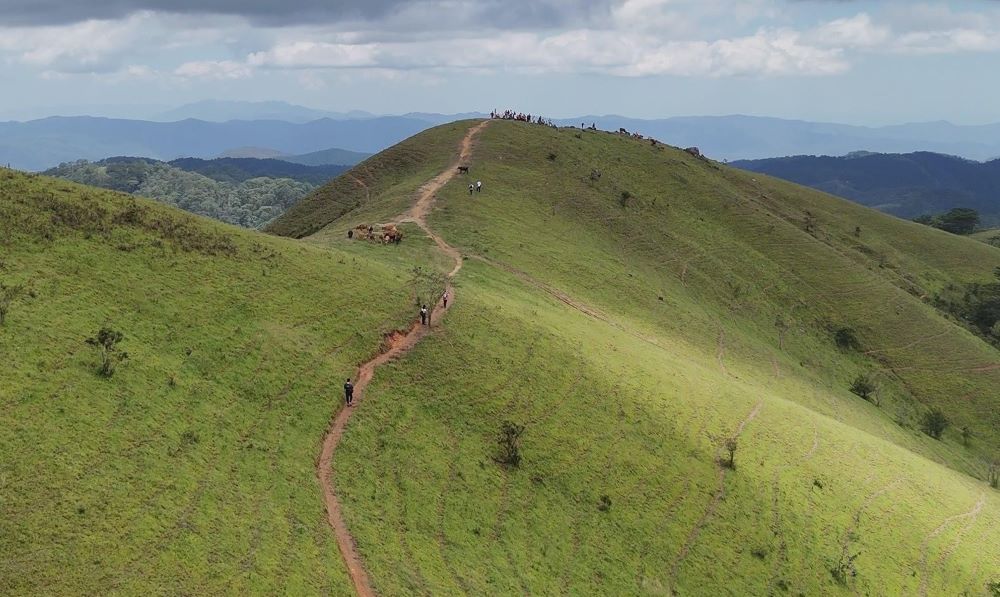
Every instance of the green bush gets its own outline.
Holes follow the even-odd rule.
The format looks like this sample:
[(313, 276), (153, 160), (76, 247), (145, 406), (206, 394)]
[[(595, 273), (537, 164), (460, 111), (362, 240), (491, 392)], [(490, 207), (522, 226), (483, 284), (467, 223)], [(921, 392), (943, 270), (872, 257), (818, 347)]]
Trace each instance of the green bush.
[(520, 438), (525, 429), (524, 426), (508, 421), (504, 421), (501, 426), (498, 441), (498, 451), (495, 458), (498, 463), (509, 468), (515, 468), (519, 466), (522, 460), (520, 449)]
[(935, 439), (940, 439), (943, 433), (950, 424), (949, 420), (943, 412), (938, 408), (933, 408), (924, 414), (921, 423), (921, 428), (926, 434)]
[(850, 387), (850, 391), (860, 397), (866, 400), (875, 402), (875, 397), (878, 391), (878, 387), (868, 374), (862, 374), (857, 376)]
[(96, 336), (87, 339), (86, 343), (98, 349), (100, 356), (100, 363), (98, 372), (101, 376), (109, 378), (113, 376), (117, 366), (128, 359), (128, 354), (116, 346), (123, 340), (124, 335), (120, 332), (107, 327), (102, 327)]

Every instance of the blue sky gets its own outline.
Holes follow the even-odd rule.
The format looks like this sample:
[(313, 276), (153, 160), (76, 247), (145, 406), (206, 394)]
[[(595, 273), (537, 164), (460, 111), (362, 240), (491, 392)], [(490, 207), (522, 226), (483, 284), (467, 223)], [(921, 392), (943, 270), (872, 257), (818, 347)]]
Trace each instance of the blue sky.
[(378, 113), (486, 111), (494, 107), (514, 106), (555, 117), (612, 113), (638, 117), (739, 113), (864, 124), (941, 120), (963, 123), (1000, 122), (1000, 1), (908, 2), (893, 0), (353, 0), (109, 0), (92, 7), (77, 0), (0, 0), (0, 118), (28, 118), (54, 113), (104, 112), (111, 115), (134, 116), (201, 99), (280, 100), (335, 111), (362, 109)]

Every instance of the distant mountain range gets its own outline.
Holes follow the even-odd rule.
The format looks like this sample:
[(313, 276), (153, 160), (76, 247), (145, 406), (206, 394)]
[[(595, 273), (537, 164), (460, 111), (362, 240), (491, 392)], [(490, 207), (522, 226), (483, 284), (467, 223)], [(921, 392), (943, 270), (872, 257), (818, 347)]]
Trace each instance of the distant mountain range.
[(232, 120), (277, 120), (296, 123), (304, 123), (326, 118), (337, 120), (368, 119), (377, 117), (373, 114), (365, 111), (336, 112), (310, 108), (279, 101), (252, 102), (244, 101), (206, 100), (181, 106), (158, 114), (153, 120), (169, 122), (192, 119), (214, 122), (226, 122)]
[(556, 124), (577, 126), (594, 123), (601, 129), (616, 130), (623, 128), (653, 137), (675, 146), (697, 146), (709, 157), (720, 160), (755, 159), (791, 155), (842, 155), (860, 150), (889, 153), (903, 153), (917, 151), (929, 151), (960, 156), (978, 160), (986, 160), (1000, 157), (1000, 124), (965, 126), (941, 122), (920, 123), (878, 127), (870, 127), (748, 116), (699, 116), (649, 120), (635, 119), (618, 116), (585, 116), (555, 120)]
[(757, 160), (734, 161), (731, 165), (748, 170), (774, 176), (805, 185), (867, 205), (904, 218), (913, 218), (920, 215), (941, 213), (956, 207), (972, 208), (980, 212), (984, 225), (1000, 225), (1000, 159), (983, 163), (925, 151), (905, 154), (858, 153), (841, 157), (819, 156), (798, 156)]
[(217, 158), (233, 158), (272, 159), (312, 166), (329, 165), (355, 165), (373, 154), (362, 152), (355, 152), (337, 148), (333, 148), (297, 155), (290, 155), (273, 149), (257, 147), (242, 147), (228, 150), (220, 154)]
[(164, 160), (186, 157), (213, 158), (236, 147), (261, 147), (292, 155), (326, 150), (333, 146), (356, 152), (371, 153), (381, 150), (433, 125), (430, 121), (404, 117), (379, 117), (362, 120), (341, 120), (323, 119), (303, 124), (278, 121), (233, 121), (220, 123), (192, 120), (165, 123), (147, 121), (84, 117), (54, 117), (34, 121), (0, 123), (0, 163), (24, 170), (41, 170), (80, 159), (96, 160), (119, 155), (138, 155)]
[[(415, 112), (399, 116), (378, 116), (364, 111), (332, 112), (279, 102), (205, 101), (158, 113), (157, 118), (172, 121), (129, 120), (80, 116), (0, 123), (0, 161), (21, 169), (38, 170), (78, 159), (95, 160), (117, 155), (142, 155), (164, 160), (185, 156), (211, 158), (223, 155), (234, 157), (281, 157), (322, 151), (334, 147), (365, 154), (377, 152), (431, 126), (460, 119), (482, 117), (482, 113), (443, 114)], [(620, 127), (680, 147), (697, 146), (706, 156), (720, 160), (758, 159), (784, 155), (843, 155), (860, 150), (888, 153), (929, 151), (985, 161), (1000, 156), (1000, 124), (967, 126), (938, 122), (871, 127), (748, 116), (704, 116), (646, 119), (609, 115), (556, 119), (555, 123), (566, 126), (595, 125), (600, 129), (617, 131)]]

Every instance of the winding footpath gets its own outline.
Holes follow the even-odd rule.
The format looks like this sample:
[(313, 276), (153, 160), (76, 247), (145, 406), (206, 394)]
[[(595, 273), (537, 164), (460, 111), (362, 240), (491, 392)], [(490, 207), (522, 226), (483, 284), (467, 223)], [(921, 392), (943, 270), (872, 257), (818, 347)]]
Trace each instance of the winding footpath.
[[(432, 312), (430, 326), (423, 326), (415, 321), (405, 335), (392, 337), (388, 350), (361, 365), (355, 377), (355, 406), (341, 408), (336, 414), (323, 440), (321, 453), (317, 463), (317, 474), (322, 487), (328, 521), (334, 532), (341, 555), (344, 561), (357, 594), (362, 597), (373, 597), (375, 593), (355, 543), (345, 523), (341, 503), (337, 495), (333, 475), (333, 455), (343, 436), (347, 423), (364, 398), (365, 390), (372, 379), (376, 368), (408, 352), (438, 323), (446, 311), (440, 299)], [(428, 226), (426, 218), (432, 208), (436, 193), (457, 174), (459, 165), (465, 164), (471, 155), (473, 142), (478, 133), (488, 125), (489, 121), (484, 121), (469, 129), (461, 143), (459, 156), (447, 169), (419, 189), (417, 200), (400, 221), (415, 223), (433, 240), (440, 250), (454, 259), (455, 265), (447, 275), (446, 292), (454, 298), (454, 290), (450, 281), (463, 266), (460, 252), (448, 244)], [(367, 188), (360, 180), (355, 179), (358, 183)]]

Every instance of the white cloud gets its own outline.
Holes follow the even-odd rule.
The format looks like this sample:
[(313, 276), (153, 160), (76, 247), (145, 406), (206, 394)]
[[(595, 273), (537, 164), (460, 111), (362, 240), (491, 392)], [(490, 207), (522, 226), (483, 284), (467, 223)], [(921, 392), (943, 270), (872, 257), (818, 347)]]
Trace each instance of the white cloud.
[(184, 63), (174, 70), (173, 74), (179, 77), (189, 79), (208, 79), (225, 80), (249, 78), (252, 74), (252, 68), (246, 64), (239, 62), (225, 60), (223, 61), (196, 61)]
[(812, 37), (818, 42), (827, 46), (843, 48), (868, 48), (883, 45), (891, 38), (892, 32), (888, 27), (875, 24), (867, 13), (860, 13), (852, 17), (839, 19), (823, 24), (813, 32)]
[(309, 41), (299, 41), (294, 43), (277, 45), (266, 51), (252, 53), (248, 56), (247, 63), (253, 66), (277, 68), (322, 68), (371, 67), (379, 65), (376, 56), (379, 44), (352, 44)]
[(120, 21), (109, 21), (91, 20), (65, 26), (5, 28), (0, 28), (0, 49), (13, 55), (15, 61), (47, 71), (62, 72), (106, 72), (117, 69), (122, 52), (142, 38), (142, 32), (151, 16), (145, 13), (135, 15)]
[(522, 32), (499, 33), (491, 36), (424, 41), (352, 44), (299, 41), (277, 45), (266, 51), (251, 54), (246, 62), (253, 66), (294, 69), (339, 68), (417, 69), (477, 71), (508, 71), (534, 73), (557, 72), (562, 73), (585, 72), (630, 76), (669, 75), (697, 76), (762, 75), (768, 76), (828, 74), (841, 72), (848, 67), (839, 50), (809, 46), (792, 30), (761, 30), (753, 35), (712, 41), (665, 41), (655, 35), (639, 33), (623, 36), (618, 31), (580, 29), (548, 35)]

